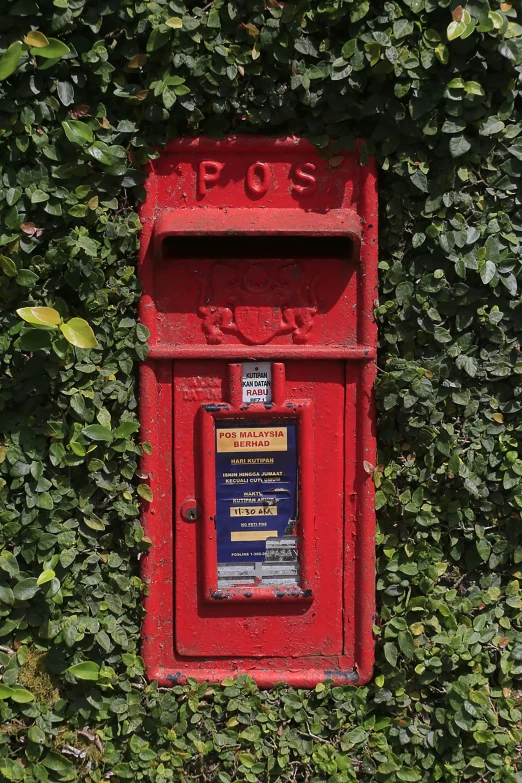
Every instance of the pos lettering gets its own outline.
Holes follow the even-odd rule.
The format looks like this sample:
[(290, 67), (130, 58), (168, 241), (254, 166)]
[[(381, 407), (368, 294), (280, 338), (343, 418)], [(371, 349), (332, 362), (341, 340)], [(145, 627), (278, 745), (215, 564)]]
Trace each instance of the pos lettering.
[[(269, 163), (257, 161), (249, 165), (244, 178), (245, 192), (252, 198), (261, 198), (269, 191), (272, 180), (272, 173)], [(291, 192), (295, 195), (300, 197), (313, 195), (317, 191), (316, 165), (310, 162), (306, 162), (292, 167), (290, 172), (291, 186)], [(204, 198), (211, 187), (219, 182), (223, 168), (225, 164), (214, 160), (204, 160), (199, 163), (197, 175), (197, 194), (199, 198)]]

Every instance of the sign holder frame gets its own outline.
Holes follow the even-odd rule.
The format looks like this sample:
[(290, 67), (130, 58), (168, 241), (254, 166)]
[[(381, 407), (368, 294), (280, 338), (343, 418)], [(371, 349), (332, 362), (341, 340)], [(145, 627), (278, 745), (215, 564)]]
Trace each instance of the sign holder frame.
[[(241, 364), (229, 364), (229, 374), (232, 404), (205, 404), (200, 407), (201, 439), (203, 462), (203, 480), (202, 557), (203, 561), (202, 599), (205, 603), (214, 604), (225, 599), (232, 602), (269, 603), (283, 599), (310, 603), (314, 597), (315, 584), (314, 521), (313, 428), (313, 408), (310, 400), (306, 399), (287, 401), (282, 396), (285, 384), (283, 363), (274, 363), (272, 371), (274, 382), (272, 403), (254, 403), (237, 405), (237, 387), (241, 391)], [(298, 469), (298, 482), (300, 586), (284, 587), (262, 587), (248, 586), (232, 588), (218, 588), (217, 535), (215, 521), (216, 512), (215, 445), (215, 421), (240, 418), (244, 421), (266, 419), (269, 425), (270, 420), (286, 418), (297, 422), (299, 448)]]

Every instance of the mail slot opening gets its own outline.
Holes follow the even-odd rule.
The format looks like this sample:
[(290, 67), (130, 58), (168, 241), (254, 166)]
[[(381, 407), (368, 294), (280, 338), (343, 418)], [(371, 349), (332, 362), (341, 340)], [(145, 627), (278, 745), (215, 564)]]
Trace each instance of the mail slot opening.
[(355, 242), (348, 236), (260, 236), (256, 235), (216, 236), (181, 236), (170, 235), (162, 240), (162, 258), (205, 259), (210, 255), (216, 259), (235, 259), (248, 258), (265, 259), (276, 258), (283, 259), (324, 258), (356, 260), (358, 251)]

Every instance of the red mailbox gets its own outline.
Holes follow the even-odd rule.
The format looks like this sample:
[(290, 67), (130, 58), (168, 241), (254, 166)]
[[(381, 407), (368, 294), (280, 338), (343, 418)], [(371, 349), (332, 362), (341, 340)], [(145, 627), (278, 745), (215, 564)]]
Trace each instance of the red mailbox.
[(152, 453), (143, 460), (154, 495), (144, 514), (144, 527), (153, 544), (142, 568), (149, 587), (143, 636), (143, 652), (149, 676), (166, 685), (191, 677), (216, 681), (246, 671), (263, 687), (282, 681), (305, 688), (329, 677), (337, 683), (365, 683), (371, 676), (373, 659), (374, 571), (374, 521), (373, 482), (363, 465), (376, 459), (372, 398), (377, 334), (373, 317), (377, 263), (377, 199), (374, 163), (361, 167), (357, 153), (345, 153), (328, 163), (307, 140), (238, 136), (219, 141), (202, 138), (175, 140), (150, 166), (141, 218), (143, 225), (140, 266), (143, 291), (140, 316), (151, 332), (149, 358), (142, 367), (141, 406), (144, 439), (152, 443)]

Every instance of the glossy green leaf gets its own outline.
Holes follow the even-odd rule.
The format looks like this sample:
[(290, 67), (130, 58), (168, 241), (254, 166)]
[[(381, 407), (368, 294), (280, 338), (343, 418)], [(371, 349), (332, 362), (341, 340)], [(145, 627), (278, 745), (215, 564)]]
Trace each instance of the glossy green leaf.
[(0, 60), (0, 80), (7, 79), (16, 69), (22, 55), (23, 49), (23, 45), (21, 41), (15, 41), (5, 51)]
[(100, 671), (100, 666), (94, 662), (90, 661), (83, 661), (83, 662), (70, 666), (67, 671), (77, 679), (83, 680), (96, 681), (99, 679)]
[(36, 578), (30, 577), (21, 580), (14, 585), (13, 589), (14, 599), (22, 601), (30, 600), (39, 590)]
[(37, 584), (40, 585), (45, 584), (55, 578), (55, 572), (51, 569), (46, 569), (37, 577)]
[(83, 434), (90, 439), (95, 441), (99, 441), (110, 442), (113, 440), (113, 435), (110, 429), (99, 424), (93, 424), (87, 426), (82, 429)]
[(61, 323), (59, 327), (67, 341), (73, 345), (85, 349), (97, 347), (98, 342), (90, 325), (84, 319), (78, 318), (73, 318), (65, 323)]
[(48, 59), (57, 59), (69, 54), (71, 50), (66, 44), (59, 40), (54, 38), (48, 38), (48, 45), (42, 48), (31, 48), (29, 53)]
[(4, 255), (0, 254), (0, 266), (3, 273), (8, 277), (15, 277), (18, 271), (16, 265), (13, 260)]
[(85, 122), (74, 120), (62, 121), (62, 126), (68, 139), (73, 143), (83, 146), (86, 143), (92, 143), (94, 139), (92, 128)]

